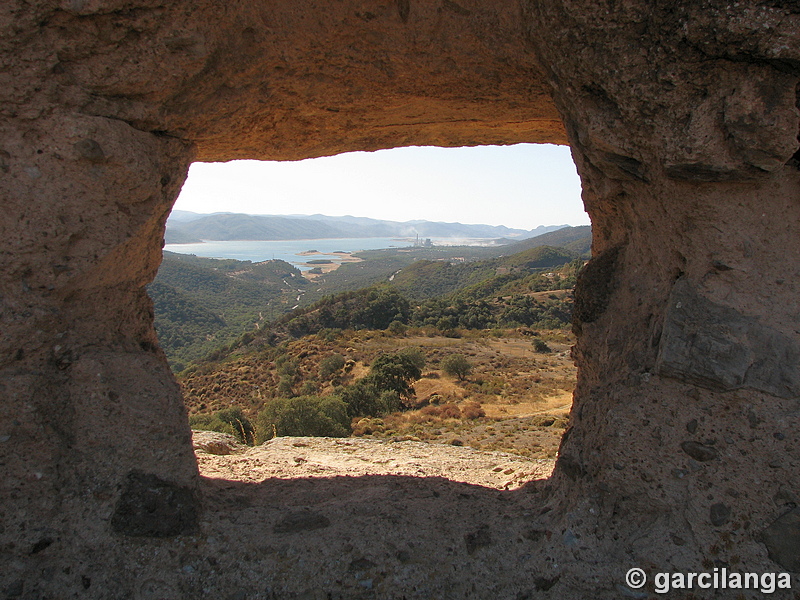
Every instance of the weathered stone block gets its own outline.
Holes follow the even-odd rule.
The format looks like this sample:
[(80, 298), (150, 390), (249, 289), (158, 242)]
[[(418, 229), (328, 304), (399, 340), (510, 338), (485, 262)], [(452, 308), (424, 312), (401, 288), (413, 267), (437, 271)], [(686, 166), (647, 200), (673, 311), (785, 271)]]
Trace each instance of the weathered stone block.
[(800, 573), (800, 508), (795, 508), (777, 519), (762, 532), (761, 539), (768, 550), (770, 559), (789, 571)]
[(756, 318), (744, 315), (732, 308), (711, 301), (700, 294), (688, 279), (682, 278), (676, 282), (669, 299), (656, 369), (660, 375), (674, 378), (710, 389), (724, 391), (742, 388), (749, 388), (784, 398), (800, 397), (800, 342), (760, 322)]

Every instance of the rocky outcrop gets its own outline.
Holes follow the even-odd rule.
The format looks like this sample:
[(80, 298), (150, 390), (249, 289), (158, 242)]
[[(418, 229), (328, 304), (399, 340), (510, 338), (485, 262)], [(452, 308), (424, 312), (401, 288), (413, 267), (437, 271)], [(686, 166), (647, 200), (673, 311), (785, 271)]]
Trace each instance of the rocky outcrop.
[[(151, 305), (143, 289), (158, 267), (164, 222), (192, 160), (289, 159), (412, 144), (452, 145), (525, 142), (569, 142), (583, 182), (583, 201), (593, 221), (595, 259), (579, 283), (575, 357), (581, 370), (572, 421), (554, 475), (516, 503), (530, 526), (513, 591), (487, 587), (488, 548), (505, 534), (476, 526), (465, 532), (473, 586), (445, 588), (480, 597), (640, 597), (622, 579), (632, 565), (656, 571), (696, 571), (717, 565), (757, 572), (796, 569), (795, 483), (798, 421), (797, 397), (798, 293), (800, 13), (792, 2), (610, 2), (553, 0), (494, 3), (482, 0), (298, 2), (164, 2), (160, 0), (9, 0), (0, 7), (0, 305), (0, 448), (5, 475), (0, 483), (0, 587), (6, 596), (161, 597), (207, 593), (237, 597), (282, 597), (303, 592), (319, 573), (304, 573), (293, 544), (314, 552), (315, 537), (275, 543), (268, 559), (240, 565), (248, 589), (234, 589), (235, 573), (192, 578), (212, 542), (235, 531), (227, 521), (205, 516), (190, 436), (179, 394), (153, 333)], [(436, 558), (424, 554), (392, 589), (413, 598)], [(388, 539), (372, 521), (361, 535), (376, 548), (400, 539), (401, 522), (393, 519)], [(375, 556), (353, 558), (353, 573), (374, 569)], [(169, 527), (149, 530), (145, 516), (151, 508)], [(415, 527), (452, 528), (460, 524), (414, 519)], [(338, 594), (335, 577), (309, 588)], [(270, 589), (249, 586), (269, 578)]]

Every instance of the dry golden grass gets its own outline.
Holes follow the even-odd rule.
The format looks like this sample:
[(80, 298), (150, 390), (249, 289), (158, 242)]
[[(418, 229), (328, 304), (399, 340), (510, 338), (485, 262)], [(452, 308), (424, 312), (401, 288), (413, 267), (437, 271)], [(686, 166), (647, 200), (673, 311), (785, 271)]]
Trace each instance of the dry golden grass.
[[(397, 348), (397, 344), (421, 347), (429, 358), (424, 375), (414, 386), (418, 401), (428, 406), (379, 419), (361, 419), (354, 426), (354, 436), (416, 440), (472, 446), (476, 448), (511, 452), (534, 458), (554, 458), (567, 424), (575, 382), (575, 368), (569, 356), (572, 339), (567, 331), (540, 332), (554, 352), (546, 354), (534, 352), (531, 337), (513, 331), (503, 338), (471, 336), (462, 338), (415, 336), (398, 340), (385, 338), (364, 340), (365, 350)], [(474, 365), (472, 374), (463, 382), (447, 376), (437, 368), (439, 361), (450, 353), (463, 353)], [(467, 406), (479, 408), (480, 417), (475, 410), (464, 410)]]

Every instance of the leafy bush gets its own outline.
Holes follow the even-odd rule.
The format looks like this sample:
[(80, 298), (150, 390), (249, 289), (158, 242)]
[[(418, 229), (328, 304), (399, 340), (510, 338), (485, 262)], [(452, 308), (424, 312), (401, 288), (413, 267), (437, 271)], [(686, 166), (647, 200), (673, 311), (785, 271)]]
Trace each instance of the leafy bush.
[(396, 354), (401, 357), (409, 361), (421, 371), (424, 369), (426, 362), (426, 357), (424, 352), (419, 347), (408, 347), (401, 350)]
[(189, 422), (190, 428), (194, 430), (213, 431), (236, 436), (236, 432), (231, 425), (220, 420), (215, 415), (209, 414), (194, 414), (189, 417)]
[(294, 394), (293, 388), (291, 380), (285, 377), (281, 377), (277, 386), (276, 391), (279, 396), (286, 397), (292, 397)]
[(244, 443), (251, 445), (254, 443), (254, 428), (251, 422), (243, 413), (240, 407), (233, 407), (233, 408), (221, 410), (215, 414), (216, 418), (225, 423), (229, 424), (234, 430), (238, 438)]
[(282, 355), (276, 361), (276, 369), (279, 376), (292, 380), (299, 374), (299, 364), (298, 360), (287, 355)]
[(441, 361), (441, 367), (445, 374), (456, 377), (460, 380), (464, 380), (471, 372), (472, 366), (464, 354), (450, 354)]
[(393, 335), (404, 335), (408, 328), (405, 324), (397, 320), (393, 320), (386, 329)]
[(552, 352), (552, 350), (547, 343), (543, 340), (539, 338), (535, 338), (532, 343), (533, 343), (533, 347), (535, 352), (540, 353), (548, 353)]
[(279, 436), (306, 436), (347, 437), (350, 432), (350, 419), (347, 413), (347, 408), (342, 400), (334, 396), (319, 397), (315, 396), (302, 396), (294, 398), (278, 398), (270, 401), (258, 415), (256, 421), (256, 442), (261, 443), (272, 438), (274, 432)]
[(324, 341), (329, 342), (333, 342), (341, 336), (342, 330), (338, 328), (323, 328), (316, 334)]
[(486, 416), (485, 412), (482, 406), (478, 402), (470, 401), (463, 404), (461, 410), (463, 417), (469, 419), (474, 419), (481, 418)]
[(319, 364), (319, 377), (323, 380), (329, 380), (334, 375), (343, 369), (345, 364), (345, 359), (341, 354), (336, 353), (329, 355), (322, 359)]
[(395, 391), (387, 390), (380, 394), (378, 402), (379, 412), (377, 413), (379, 416), (396, 412), (402, 410), (402, 401), (399, 395)]
[(217, 412), (212, 415), (206, 414), (198, 414), (190, 416), (189, 421), (190, 427), (193, 429), (212, 431), (233, 435), (241, 442), (249, 445), (253, 445), (255, 438), (255, 433), (254, 428), (250, 420), (244, 415), (239, 407), (229, 408)]
[(346, 405), (347, 414), (350, 418), (363, 417), (378, 417), (398, 411), (402, 408), (402, 402), (399, 394), (393, 390), (382, 390), (366, 378), (351, 385), (338, 388), (336, 393)]
[(369, 385), (362, 380), (350, 385), (337, 388), (336, 393), (345, 404), (347, 413), (350, 418), (370, 416), (377, 416), (380, 411), (378, 400), (380, 395), (379, 390), (373, 385)]
[(315, 382), (311, 381), (305, 381), (300, 388), (298, 395), (303, 396), (307, 396), (316, 395), (319, 391), (319, 387)]
[(444, 316), (439, 318), (436, 324), (437, 329), (445, 333), (452, 332), (457, 325), (457, 319), (451, 316)]
[(352, 434), (356, 437), (360, 437), (366, 435), (371, 435), (375, 433), (384, 433), (386, 430), (383, 420), (379, 418), (374, 418), (366, 417), (359, 420), (352, 426), (353, 428)]
[(462, 414), (458, 406), (452, 403), (449, 403), (438, 406), (427, 406), (421, 409), (420, 413), (425, 415), (434, 416), (443, 419), (457, 419), (461, 418)]

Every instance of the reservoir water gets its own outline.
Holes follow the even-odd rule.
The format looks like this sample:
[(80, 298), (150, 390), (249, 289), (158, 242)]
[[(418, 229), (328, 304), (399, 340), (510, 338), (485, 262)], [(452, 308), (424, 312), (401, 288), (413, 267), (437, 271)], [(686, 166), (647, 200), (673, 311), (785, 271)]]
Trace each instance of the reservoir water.
[[(209, 258), (222, 258), (256, 262), (274, 259), (284, 260), (306, 271), (314, 266), (306, 264), (308, 260), (327, 259), (339, 262), (333, 252), (353, 252), (396, 247), (400, 248), (412, 246), (414, 240), (397, 238), (346, 238), (341, 239), (278, 240), (274, 241), (208, 241), (200, 243), (182, 244), (167, 244), (163, 250), (177, 253), (194, 255)], [(303, 256), (299, 254), (317, 250), (321, 254), (330, 256), (309, 255)]]

